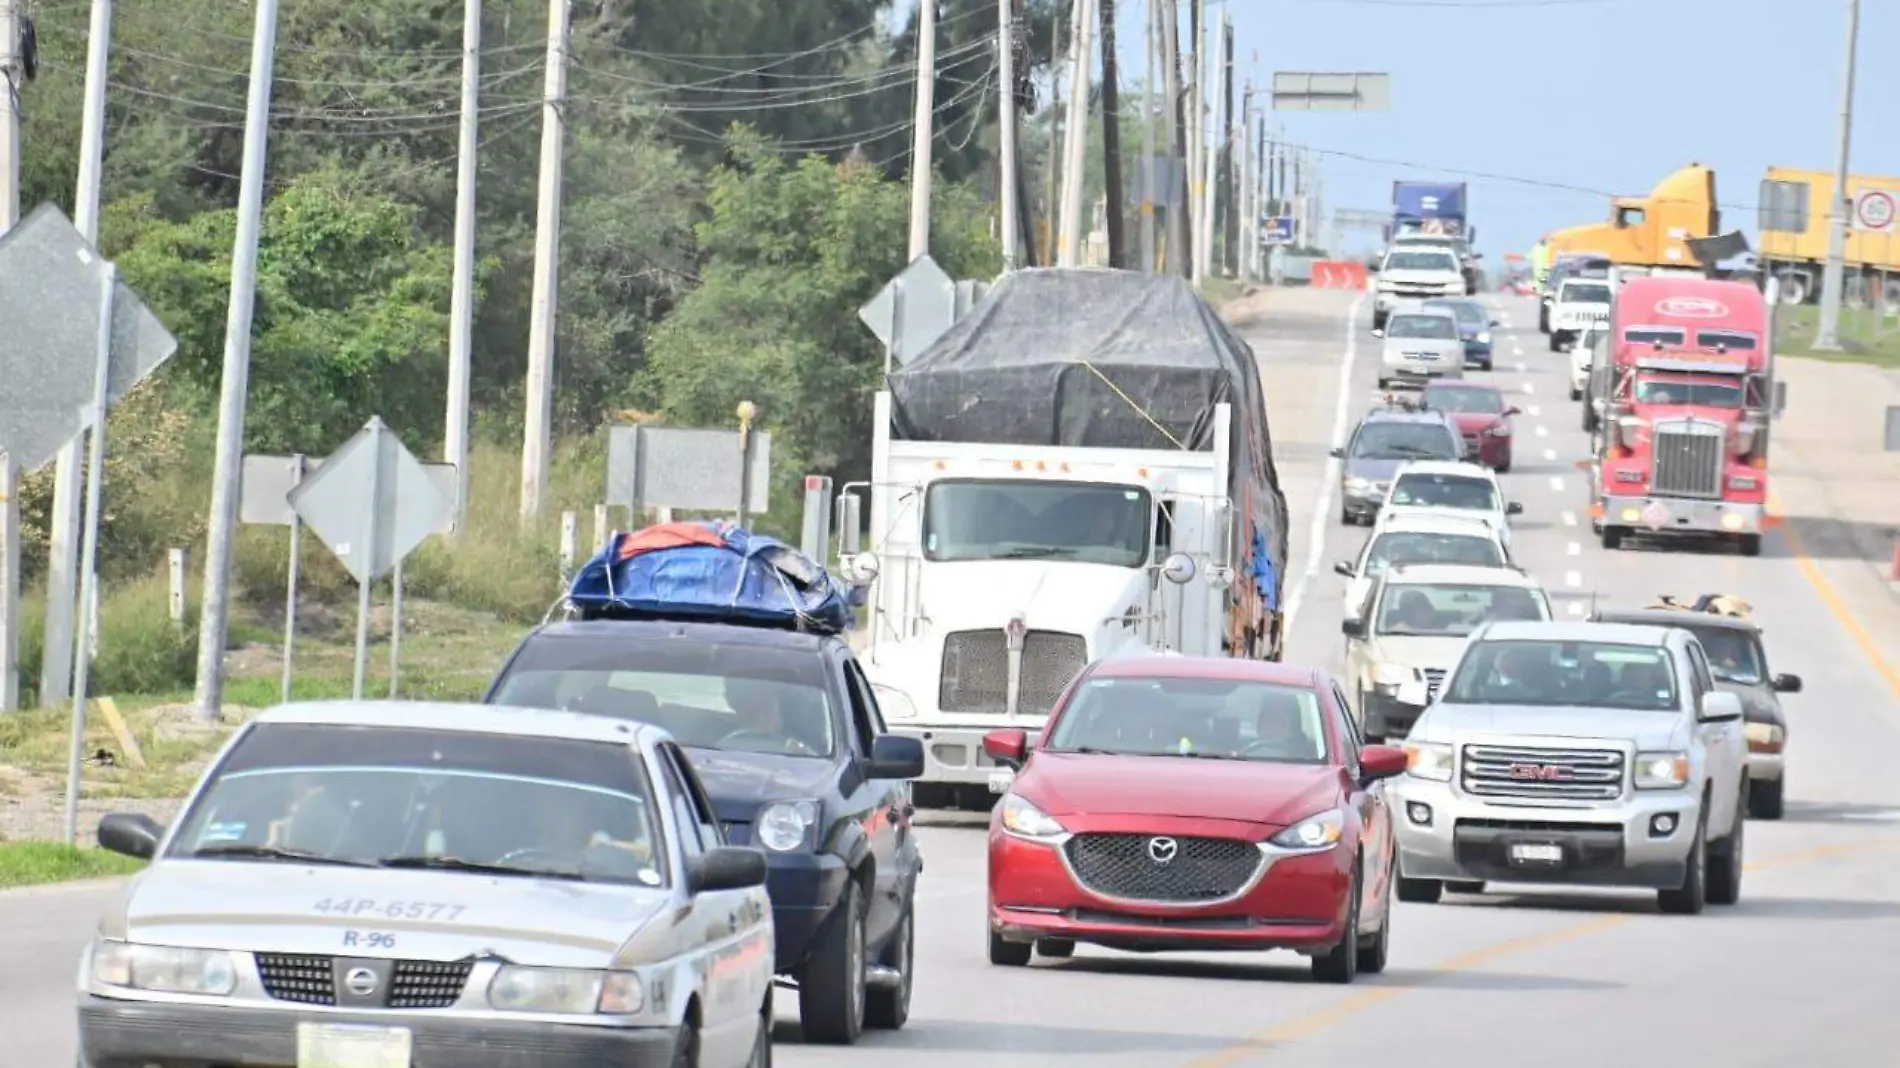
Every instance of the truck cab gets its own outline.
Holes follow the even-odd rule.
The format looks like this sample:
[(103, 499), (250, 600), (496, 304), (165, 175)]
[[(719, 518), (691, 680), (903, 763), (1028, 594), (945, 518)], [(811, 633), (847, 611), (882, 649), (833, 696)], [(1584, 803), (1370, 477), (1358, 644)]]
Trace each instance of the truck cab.
[(1695, 267), (1699, 264), (1688, 242), (1713, 237), (1719, 232), (1720, 216), (1717, 206), (1714, 170), (1692, 163), (1664, 178), (1647, 197), (1614, 197), (1608, 221), (1558, 230), (1549, 235), (1547, 243), (1553, 254), (1585, 250), (1600, 251), (1619, 265)]

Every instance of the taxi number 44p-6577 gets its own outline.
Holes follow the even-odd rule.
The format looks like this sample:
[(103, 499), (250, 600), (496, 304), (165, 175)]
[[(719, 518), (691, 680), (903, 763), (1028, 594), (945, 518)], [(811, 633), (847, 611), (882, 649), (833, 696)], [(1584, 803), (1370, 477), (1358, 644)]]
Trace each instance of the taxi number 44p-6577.
[(438, 902), (390, 900), (384, 901), (368, 898), (344, 898), (324, 898), (314, 904), (313, 911), (324, 914), (357, 917), (362, 916), (429, 921), (454, 921), (465, 911), (466, 905)]

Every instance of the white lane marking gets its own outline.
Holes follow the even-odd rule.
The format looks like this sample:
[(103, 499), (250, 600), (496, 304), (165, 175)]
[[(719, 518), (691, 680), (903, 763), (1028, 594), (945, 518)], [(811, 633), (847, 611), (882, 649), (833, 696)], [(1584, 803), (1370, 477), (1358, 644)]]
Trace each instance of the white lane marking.
[(1535, 435), (1539, 437), (1548, 437), (1549, 433), (1548, 428), (1540, 424), (1534, 427)]
[(1550, 480), (1550, 486), (1553, 491), (1562, 491), (1564, 487), (1563, 479), (1559, 476), (1551, 476)]
[[(1519, 373), (1527, 373), (1527, 364), (1522, 361), (1518, 361), (1514, 366), (1515, 371)], [(1517, 354), (1521, 355), (1521, 351)]]
[[(1342, 460), (1329, 456), (1323, 474), (1309, 533), (1309, 548), (1307, 562), (1284, 601), (1283, 633), (1290, 634), (1308, 586), (1320, 571), (1328, 522), (1331, 517), (1332, 496), (1340, 476)], [(1338, 396), (1330, 442), (1332, 448), (1343, 447), (1346, 440), (1352, 395), (1350, 384), (1356, 353), (1356, 328), (1358, 312), (1366, 297), (1362, 295), (1355, 299), (1347, 311), (1345, 323), (1345, 349), (1338, 382)]]
[(1576, 513), (1572, 511), (1563, 511), (1561, 514), (1561, 519), (1564, 525), (1568, 527), (1576, 527), (1578, 523), (1578, 518)]
[(1582, 577), (1579, 571), (1567, 571), (1564, 576), (1565, 585), (1573, 589), (1580, 588), (1582, 584)]
[(1532, 417), (1539, 417), (1541, 414), (1541, 408), (1537, 405), (1528, 405), (1525, 412)]
[(1523, 392), (1527, 395), (1531, 395), (1535, 393), (1534, 384), (1530, 382), (1526, 382), (1523, 386)]
[(1556, 453), (1554, 449), (1545, 449), (1543, 452), (1543, 458), (1547, 461), (1556, 461)]
[(1570, 556), (1581, 556), (1581, 547), (1580, 542), (1572, 541), (1567, 543), (1566, 548), (1566, 554)]
[(1579, 602), (1572, 601), (1567, 607), (1567, 612), (1570, 616), (1582, 618), (1585, 615), (1584, 606)]

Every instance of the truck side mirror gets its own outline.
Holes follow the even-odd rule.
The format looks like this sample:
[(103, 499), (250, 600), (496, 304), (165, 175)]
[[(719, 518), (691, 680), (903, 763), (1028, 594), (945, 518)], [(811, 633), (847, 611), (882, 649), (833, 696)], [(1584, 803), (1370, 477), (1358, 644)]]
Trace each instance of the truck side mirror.
[(1788, 384), (1784, 381), (1775, 381), (1773, 389), (1773, 395), (1772, 418), (1778, 419), (1782, 417), (1786, 410), (1787, 402)]
[(1350, 578), (1356, 577), (1356, 573), (1353, 566), (1352, 562), (1343, 560), (1335, 563), (1334, 568), (1335, 573), (1342, 576)]
[(842, 492), (837, 499), (835, 526), (839, 540), (841, 561), (855, 558), (861, 551), (861, 515), (862, 499), (854, 493)]
[(1341, 447), (1335, 447), (1329, 450), (1329, 457), (1337, 459), (1344, 459), (1346, 454), (1343, 446)]

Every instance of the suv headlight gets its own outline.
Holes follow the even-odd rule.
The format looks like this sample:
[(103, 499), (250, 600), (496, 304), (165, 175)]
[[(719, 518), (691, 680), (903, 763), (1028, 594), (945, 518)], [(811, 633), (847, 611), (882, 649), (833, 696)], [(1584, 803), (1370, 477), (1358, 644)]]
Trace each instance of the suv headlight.
[(233, 954), (227, 951), (146, 945), (120, 941), (100, 940), (93, 945), (91, 959), (91, 979), (102, 985), (156, 992), (197, 995), (221, 996), (231, 994), (237, 985), (237, 970)]
[(1690, 775), (1690, 759), (1687, 753), (1679, 751), (1637, 753), (1634, 775), (1634, 783), (1637, 789), (1665, 789), (1680, 788), (1688, 783)]
[(1281, 850), (1305, 853), (1317, 853), (1331, 848), (1342, 839), (1345, 827), (1345, 812), (1341, 809), (1332, 809), (1309, 817), (1282, 830), (1268, 840), (1268, 844)]
[(1451, 779), (1453, 766), (1453, 747), (1449, 744), (1407, 741), (1403, 746), (1408, 758), (1407, 774), (1417, 778), (1438, 782), (1447, 782)]
[(1058, 837), (1067, 833), (1063, 825), (1018, 794), (1008, 792), (999, 805), (1001, 822), (1005, 831), (1015, 836), (1033, 840), (1046, 840)]
[(755, 823), (755, 841), (771, 850), (785, 853), (808, 845), (813, 827), (818, 823), (819, 808), (816, 802), (808, 800), (774, 802), (761, 809)]
[(499, 1011), (531, 1013), (636, 1015), (645, 1008), (644, 988), (638, 975), (630, 972), (513, 966), (499, 968), (489, 985), (486, 996), (490, 1005)]

